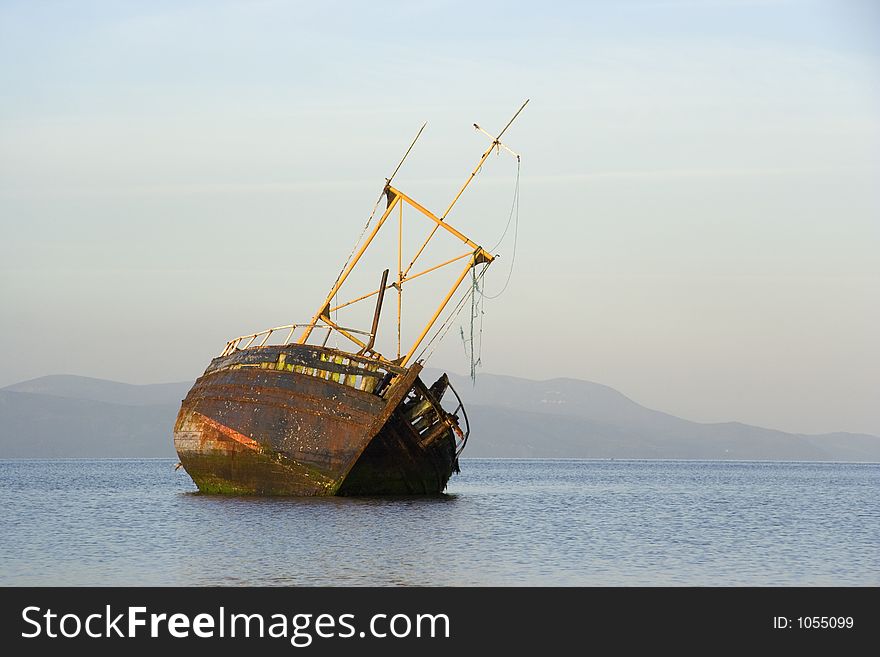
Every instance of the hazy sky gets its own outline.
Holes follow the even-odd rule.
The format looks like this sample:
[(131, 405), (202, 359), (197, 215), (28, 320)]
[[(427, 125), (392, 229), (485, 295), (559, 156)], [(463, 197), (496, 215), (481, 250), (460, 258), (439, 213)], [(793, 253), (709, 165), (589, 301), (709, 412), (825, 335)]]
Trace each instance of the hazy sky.
[[(847, 1), (420, 2), (174, 2), (0, 2), (0, 342), (4, 346), (0, 385), (57, 372), (143, 383), (194, 379), (231, 336), (311, 317), (336, 275), (388, 175), (423, 120), (429, 125), (395, 184), (440, 213), (487, 144), (471, 123), (496, 132), (526, 97), (532, 100), (505, 140), (523, 156), (520, 225), (514, 271), (506, 294), (485, 304), (482, 371), (535, 378), (572, 377), (607, 383), (647, 406), (702, 421), (740, 421), (800, 432), (843, 430), (880, 434), (880, 3)], [(507, 220), (516, 166), (510, 156), (492, 157), (449, 220), (487, 247), (497, 242)], [(463, 373), (469, 366), (456, 326), (429, 363)], [(509, 233), (486, 280), (490, 295), (503, 285), (514, 251)]]

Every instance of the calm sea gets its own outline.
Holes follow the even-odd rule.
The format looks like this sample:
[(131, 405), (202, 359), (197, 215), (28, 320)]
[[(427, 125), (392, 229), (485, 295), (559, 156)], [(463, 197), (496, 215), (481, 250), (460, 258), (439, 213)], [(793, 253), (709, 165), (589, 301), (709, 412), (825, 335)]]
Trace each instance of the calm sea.
[(0, 460), (0, 585), (699, 585), (801, 585), (880, 586), (880, 464), (568, 460), (464, 460), (445, 497), (426, 499), (301, 499), (235, 498), (199, 495), (184, 470), (173, 471), (174, 460)]

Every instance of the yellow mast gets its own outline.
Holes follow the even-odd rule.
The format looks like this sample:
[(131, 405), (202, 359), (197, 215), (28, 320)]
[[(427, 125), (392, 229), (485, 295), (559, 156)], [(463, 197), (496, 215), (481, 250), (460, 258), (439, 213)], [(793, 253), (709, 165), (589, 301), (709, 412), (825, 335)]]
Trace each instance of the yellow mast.
[[(392, 180), (426, 125), (422, 127), (392, 175), (387, 179), (383, 192), (387, 200), (386, 208), (373, 229), (345, 267), (337, 280), (299, 339), (300, 344), (306, 343), (318, 322), (322, 321), (362, 348), (366, 349), (366, 344), (329, 319), (331, 312), (379, 294), (382, 288), (330, 308), (331, 303), (395, 208), (399, 209), (398, 226), (398, 270), (397, 279), (383, 288), (395, 287), (398, 293), (397, 328), (397, 358), (393, 362), (405, 366), (412, 358), (421, 343), (428, 334), (471, 269), (479, 264), (490, 264), (495, 258), (480, 246), (445, 221), (450, 212), (481, 168), (493, 149), (507, 148), (500, 139), (527, 104), (527, 99), (497, 136), (493, 137), (474, 124), (475, 128), (492, 138), (491, 143), (442, 215), (438, 217), (413, 199), (391, 185)], [(425, 325), (408, 351), (403, 356), (400, 336), (402, 293), (403, 283), (467, 257), (465, 266), (432, 316)], [(469, 247), (469, 251), (418, 273), (409, 276), (410, 271), (436, 233), (441, 228)], [(406, 269), (402, 268), (403, 205), (411, 207), (434, 223), (432, 229), (413, 257)], [(379, 353), (372, 352), (375, 357), (385, 360)], [(373, 332), (369, 342), (370, 346), (376, 336)]]

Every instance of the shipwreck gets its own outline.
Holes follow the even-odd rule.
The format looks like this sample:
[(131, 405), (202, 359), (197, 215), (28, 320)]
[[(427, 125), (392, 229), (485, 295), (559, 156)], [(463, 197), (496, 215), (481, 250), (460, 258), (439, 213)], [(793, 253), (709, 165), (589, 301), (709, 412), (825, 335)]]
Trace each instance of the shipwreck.
[[(275, 327), (230, 340), (194, 384), (182, 403), (174, 428), (174, 443), (181, 464), (202, 493), (305, 496), (438, 494), (444, 491), (451, 475), (459, 470), (458, 459), (468, 440), (470, 430), (464, 406), (445, 373), (428, 386), (422, 379), (424, 345), (469, 274), (476, 280), (496, 257), (447, 222), (450, 212), (493, 151), (511, 150), (499, 140), (529, 101), (525, 102), (496, 137), (474, 126), (490, 138), (490, 144), (445, 211), (438, 216), (391, 184), (425, 126), (420, 130), (385, 185), (361, 237), (324, 300), (309, 322)], [(455, 279), (424, 324), (415, 330), (412, 342), (401, 342), (401, 312), (404, 291), (412, 280), (456, 267)], [(339, 303), (339, 295), (384, 226), (397, 226), (396, 270), (389, 281), (390, 267), (377, 271), (378, 288)], [(379, 353), (376, 341), (384, 304), (390, 290), (397, 298), (397, 354)], [(442, 234), (465, 251), (421, 270), (417, 265), (429, 244)], [(411, 257), (403, 258), (404, 218), (423, 223), (427, 233)], [(365, 303), (373, 323), (357, 328), (341, 325), (338, 310)], [(332, 334), (337, 345), (328, 346)], [(384, 201), (384, 211), (374, 217)]]

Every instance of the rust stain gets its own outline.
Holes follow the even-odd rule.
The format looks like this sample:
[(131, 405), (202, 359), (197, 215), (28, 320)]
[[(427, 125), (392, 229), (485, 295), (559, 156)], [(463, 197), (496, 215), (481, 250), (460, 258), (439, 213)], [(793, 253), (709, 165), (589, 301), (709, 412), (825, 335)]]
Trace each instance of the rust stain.
[(199, 417), (201, 421), (225, 436), (249, 449), (260, 452), (262, 449), (259, 443), (251, 438), (240, 433), (231, 428), (224, 425), (200, 413), (197, 412), (192, 414)]
[[(215, 359), (184, 400), (175, 427), (175, 443), (181, 462), (202, 492), (241, 494), (304, 495), (409, 494), (441, 493), (451, 473), (456, 472), (459, 447), (454, 439), (460, 405), (451, 415), (439, 404), (447, 383), (443, 378), (429, 388), (419, 378), (421, 363), (406, 369), (383, 365), (364, 377), (371, 380), (371, 393), (346, 384), (364, 371), (357, 364), (336, 363), (338, 353), (328, 348), (287, 344), (237, 352)], [(326, 368), (327, 378), (286, 369), (294, 363), (313, 371)], [(235, 368), (240, 364), (283, 362), (285, 369), (255, 367)]]

